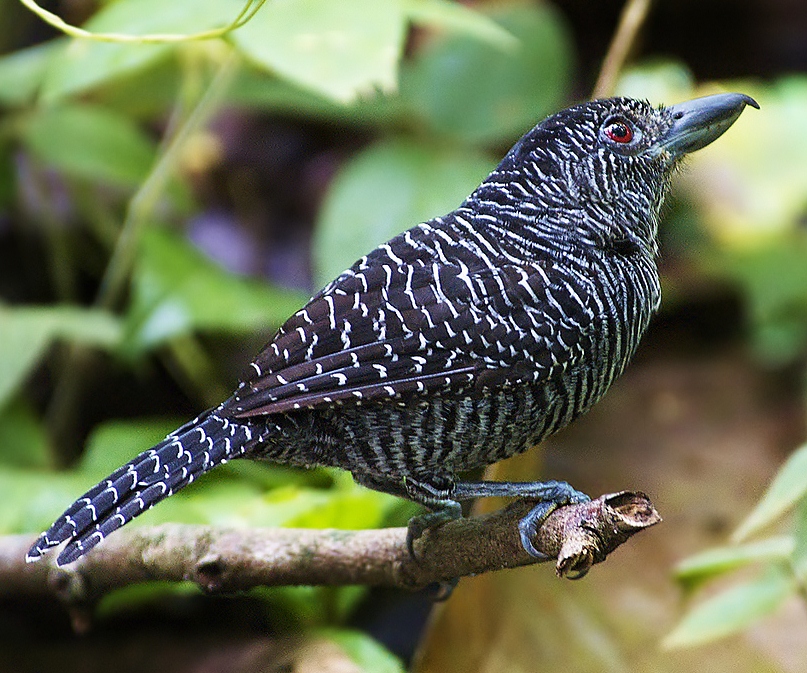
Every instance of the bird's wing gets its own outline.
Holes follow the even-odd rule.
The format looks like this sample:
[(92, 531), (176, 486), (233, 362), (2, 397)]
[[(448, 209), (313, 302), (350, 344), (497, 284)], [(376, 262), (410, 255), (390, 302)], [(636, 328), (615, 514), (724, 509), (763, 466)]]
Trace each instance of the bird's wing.
[(313, 408), (349, 401), (388, 399), (442, 389), (468, 387), (491, 388), (527, 378), (534, 380), (566, 366), (583, 354), (579, 342), (592, 318), (581, 296), (553, 287), (546, 263), (512, 264), (472, 271), (462, 264), (423, 260), (411, 265), (356, 266), (338, 278), (289, 319), (253, 363), (247, 377), (226, 405), (231, 414), (241, 417)]

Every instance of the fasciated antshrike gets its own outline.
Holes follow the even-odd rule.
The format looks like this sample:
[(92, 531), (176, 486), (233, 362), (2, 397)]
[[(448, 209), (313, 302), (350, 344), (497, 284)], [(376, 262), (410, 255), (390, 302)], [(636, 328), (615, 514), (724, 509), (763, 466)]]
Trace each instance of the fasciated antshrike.
[(616, 98), (579, 104), (545, 119), (521, 138), (484, 182), (455, 211), (416, 226), (375, 249), (325, 287), (283, 325), (255, 361), (232, 397), (179, 429), (119, 469), (79, 498), (29, 550), (29, 561), (66, 541), (57, 563), (74, 561), (128, 521), (228, 459), (249, 458), (302, 466), (325, 465), (348, 469), (360, 484), (419, 502), (433, 510), (410, 523), (410, 541), (426, 527), (461, 515), (459, 501), (488, 495), (525, 496), (540, 501), (520, 525), (523, 547), (537, 556), (530, 537), (553, 507), (587, 498), (563, 482), (510, 483), (458, 481), (457, 474), (521, 453), (589, 409), (625, 368), (661, 299), (656, 261), (659, 213), (672, 171), (683, 155), (706, 145), (723, 133), (754, 100), (742, 94), (720, 94), (660, 109), (634, 99)]

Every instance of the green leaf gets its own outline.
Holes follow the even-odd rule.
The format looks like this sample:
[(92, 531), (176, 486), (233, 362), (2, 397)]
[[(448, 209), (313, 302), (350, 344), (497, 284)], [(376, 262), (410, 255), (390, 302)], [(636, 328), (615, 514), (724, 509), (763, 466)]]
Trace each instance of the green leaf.
[(46, 529), (63, 510), (88, 486), (85, 479), (73, 472), (53, 473), (15, 468), (0, 464), (0, 492), (3, 496), (0, 500), (0, 534), (15, 534), (39, 532)]
[[(292, 527), (365, 529), (378, 527), (384, 520), (386, 510), (394, 498), (356, 487), (350, 493), (337, 489), (315, 489), (293, 485), (283, 486), (267, 491), (255, 482), (235, 480), (224, 471), (216, 470), (203, 476), (191, 486), (177, 493), (137, 520), (137, 525), (152, 525), (168, 522), (211, 525), (229, 527)], [(151, 445), (139, 446), (132, 456)]]
[(40, 109), (26, 120), (21, 138), (29, 150), (45, 163), (73, 177), (131, 188), (136, 186), (144, 179), (153, 163), (156, 153), (156, 146), (142, 131), (123, 115), (101, 107), (77, 104)]
[(773, 566), (759, 578), (733, 587), (707, 599), (692, 609), (663, 641), (663, 647), (670, 649), (695, 646), (716, 640), (741, 631), (762, 618), (774, 612), (795, 590), (795, 584), (791, 575), (778, 566)]
[(802, 587), (807, 586), (807, 498), (803, 498), (799, 504), (795, 524), (795, 529), (794, 533), (795, 541), (791, 562), (794, 574)]
[(101, 596), (94, 610), (94, 618), (103, 621), (111, 619), (120, 614), (125, 615), (130, 615), (140, 607), (151, 606), (162, 603), (164, 606), (169, 601), (176, 601), (178, 597), (197, 596), (201, 594), (200, 586), (190, 581), (182, 582), (156, 581), (149, 582), (133, 584), (116, 589)]
[(11, 404), (0, 413), (0, 464), (19, 468), (40, 469), (48, 467), (50, 454), (48, 438), (44, 428), (30, 408), (20, 402)]
[(760, 501), (754, 509), (740, 525), (733, 535), (735, 541), (745, 540), (766, 526), (772, 523), (792, 508), (802, 498), (807, 494), (807, 444), (794, 451), (780, 469)]
[(322, 490), (333, 486), (334, 480), (330, 469), (320, 468), (305, 469), (272, 463), (245, 460), (243, 461), (232, 461), (218, 468), (218, 473), (227, 474), (230, 478), (254, 484), (264, 491), (286, 486), (305, 487)]
[(366, 149), (345, 165), (333, 182), (320, 211), (313, 246), (317, 283), (327, 282), (340, 273), (368, 250), (418, 223), (456, 208), (495, 165), (489, 158), (479, 153), (460, 151), (400, 139), (381, 142)]
[(795, 548), (794, 538), (790, 536), (779, 536), (747, 544), (712, 549), (685, 559), (675, 569), (675, 577), (689, 588), (699, 585), (707, 580), (753, 563), (763, 562), (767, 563), (776, 562), (783, 563), (789, 561)]
[[(206, 66), (199, 66), (198, 70), (189, 67), (186, 59), (176, 58), (152, 64), (130, 75), (106, 81), (102, 87), (92, 90), (92, 101), (109, 109), (120, 113), (134, 121), (153, 125), (156, 123), (161, 128), (165, 121), (166, 114), (176, 106), (179, 101), (187, 103), (182, 86), (189, 76), (194, 79), (194, 83), (202, 87), (208, 82)], [(228, 93), (227, 104), (231, 102)], [(149, 92), (145, 97), (143, 91)]]
[(787, 230), (752, 246), (728, 247), (702, 261), (703, 268), (710, 275), (718, 274), (737, 283), (749, 308), (748, 312), (753, 328), (752, 343), (758, 356), (771, 364), (782, 364), (792, 360), (807, 349), (807, 249), (807, 234), (800, 230)]
[(255, 108), (272, 112), (316, 119), (339, 124), (351, 124), (362, 127), (375, 126), (386, 128), (397, 122), (406, 120), (410, 115), (403, 107), (398, 96), (376, 96), (372, 98), (356, 100), (352, 105), (347, 106), (330, 98), (326, 98), (295, 85), (291, 82), (249, 65), (240, 69), (228, 93), (228, 101), (237, 106)]
[(406, 669), (400, 660), (393, 655), (377, 642), (365, 633), (348, 629), (325, 628), (316, 630), (311, 634), (334, 642), (341, 648), (358, 667), (358, 670), (368, 673), (404, 673)]
[(98, 481), (145, 450), (157, 443), (182, 423), (172, 419), (137, 419), (139, 420), (109, 421), (96, 426), (88, 438), (85, 450), (77, 469), (90, 479)]
[[(109, 81), (133, 74), (168, 56), (178, 46), (174, 44), (117, 43), (75, 38), (68, 43), (54, 55), (43, 86), (42, 95), (44, 100), (51, 101), (73, 95), (101, 85)], [(135, 35), (154, 33), (168, 33), (189, 34), (226, 25), (236, 17), (243, 6), (243, 0), (173, 0), (169, 3), (162, 0), (120, 0), (108, 3), (83, 26), (86, 30), (96, 33), (111, 32)]]
[(0, 403), (1, 409), (56, 337), (91, 346), (114, 348), (121, 338), (120, 323), (110, 314), (100, 310), (75, 308), (68, 306), (10, 308), (0, 304)]
[(367, 2), (363, 0), (273, 0), (265, 5), (250, 22), (233, 33), (231, 38), (245, 56), (257, 64), (325, 97), (344, 103), (372, 95), (377, 91), (391, 91), (396, 88), (398, 63), (402, 52), (406, 28), (406, 22), (401, 0), (387, 0), (383, 2)]
[[(393, 496), (354, 485), (349, 489), (333, 489), (325, 491), (299, 490), (295, 496), (302, 506), (294, 515), (289, 515), (281, 524), (288, 527), (315, 528), (337, 528), (351, 530), (377, 528), (383, 524), (388, 510), (396, 505), (397, 499)], [(278, 491), (273, 491), (273, 499)]]
[(186, 240), (167, 231), (154, 228), (145, 233), (132, 281), (133, 300), (127, 317), (128, 324), (126, 350), (136, 353), (152, 348), (166, 340), (198, 330), (213, 330), (239, 334), (247, 334), (273, 325), (278, 326), (304, 303), (305, 296), (297, 292), (279, 289), (266, 283), (236, 276), (227, 272), (197, 250)]
[(720, 141), (693, 155), (692, 165), (688, 172), (688, 180), (699, 199), (706, 227), (721, 244), (740, 247), (764, 241), (772, 235), (786, 231), (803, 230), (807, 184), (807, 169), (803, 160), (807, 152), (807, 129), (803, 114), (807, 106), (807, 76), (797, 75), (780, 79), (771, 86), (748, 82), (731, 82), (731, 90), (746, 92), (763, 102), (760, 114), (743, 114)]
[(434, 28), (440, 28), (484, 41), (500, 49), (509, 50), (516, 48), (518, 44), (518, 39), (488, 16), (465, 5), (451, 0), (405, 0), (404, 8), (411, 21), (416, 24), (421, 24)]
[(511, 142), (532, 127), (544, 116), (560, 107), (568, 94), (573, 56), (570, 37), (560, 17), (548, 4), (516, 4), (496, 11), (492, 16), (500, 25), (519, 40), (519, 47), (506, 51), (468, 36), (452, 34), (443, 35), (426, 44), (401, 71), (401, 94), (414, 114), (422, 118), (437, 134), (461, 139), (466, 142), (487, 144)]
[(0, 104), (8, 106), (23, 106), (31, 103), (41, 84), (49, 62), (55, 50), (60, 49), (63, 43), (61, 40), (55, 40), (13, 52), (0, 57)]
[(693, 98), (694, 82), (694, 76), (684, 63), (671, 60), (654, 58), (627, 69), (621, 74), (616, 86), (616, 95), (649, 100), (654, 103), (671, 105), (677, 102)]

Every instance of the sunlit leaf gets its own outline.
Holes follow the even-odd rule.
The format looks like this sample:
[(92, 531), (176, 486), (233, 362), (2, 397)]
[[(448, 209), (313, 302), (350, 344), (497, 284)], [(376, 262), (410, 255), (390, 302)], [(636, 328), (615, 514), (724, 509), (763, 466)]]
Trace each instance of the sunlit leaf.
[(291, 527), (317, 528), (367, 529), (381, 526), (385, 520), (387, 511), (396, 505), (397, 499), (393, 496), (356, 486), (348, 490), (340, 490), (318, 491), (324, 495), (315, 506), (309, 506), (308, 500), (312, 491), (300, 496), (306, 499), (305, 507), (295, 515), (286, 520), (283, 525)]
[(42, 82), (46, 69), (54, 51), (62, 47), (63, 41), (55, 40), (9, 53), (0, 57), (0, 104), (8, 106), (21, 106), (31, 102)]
[(343, 124), (354, 125), (358, 127), (385, 127), (398, 121), (407, 119), (409, 115), (397, 95), (382, 95), (359, 99), (348, 105), (324, 97), (256, 67), (248, 64), (240, 69), (228, 93), (228, 100), (240, 106)]
[(130, 614), (140, 606), (152, 605), (170, 598), (198, 595), (202, 592), (198, 585), (190, 581), (184, 582), (153, 581), (153, 582), (133, 584), (116, 589), (102, 595), (95, 609), (94, 616), (100, 620), (108, 619), (119, 613), (126, 613)]
[(373, 247), (417, 223), (452, 210), (460, 204), (494, 166), (487, 156), (469, 151), (457, 151), (400, 139), (379, 143), (362, 152), (344, 167), (332, 184), (319, 215), (314, 243), (314, 254), (317, 282), (325, 284)]
[[(181, 491), (138, 520), (139, 525), (172, 522), (233, 526), (294, 527), (360, 529), (381, 526), (389, 510), (397, 504), (397, 498), (357, 486), (349, 477), (332, 481), (315, 472), (299, 470), (291, 474), (289, 468), (244, 463), (226, 465), (201, 478), (190, 487)], [(88, 488), (118, 467), (161, 440), (181, 423), (172, 419), (139, 419), (107, 422), (95, 428), (89, 438), (85, 452), (74, 474), (81, 484), (80, 490)], [(264, 472), (262, 479), (255, 476), (256, 471)], [(316, 488), (318, 483), (332, 488)]]
[(71, 176), (126, 187), (136, 187), (147, 174), (155, 158), (156, 146), (130, 119), (116, 112), (97, 106), (75, 104), (40, 109), (27, 119), (23, 129), (22, 138), (25, 144), (41, 161)]
[(702, 264), (706, 273), (729, 279), (738, 285), (747, 304), (752, 328), (751, 339), (755, 354), (767, 362), (778, 364), (790, 361), (807, 349), (807, 236), (804, 231), (785, 231), (757, 244), (736, 248), (727, 245), (717, 255), (705, 257)]
[[(75, 38), (68, 43), (53, 57), (41, 94), (47, 102), (78, 93), (145, 68), (168, 55), (178, 45), (107, 42)], [(189, 34), (226, 25), (237, 16), (244, 4), (243, 0), (174, 0), (167, 2), (160, 0), (120, 0), (106, 4), (82, 27), (94, 33), (111, 32), (138, 35), (153, 33)]]
[[(803, 161), (807, 151), (807, 127), (804, 123), (804, 111), (807, 107), (807, 76), (797, 75), (778, 80), (772, 85), (762, 85), (756, 82), (735, 82), (723, 84), (720, 91), (741, 91), (755, 97), (761, 105), (761, 110), (747, 110), (719, 141), (693, 154), (690, 167), (683, 178), (698, 201), (703, 224), (720, 245), (735, 247), (748, 247), (787, 230), (797, 230), (803, 227), (807, 189), (807, 164)], [(699, 92), (705, 94), (717, 92), (713, 87)]]
[(0, 412), (0, 464), (19, 468), (40, 469), (49, 467), (49, 443), (44, 427), (32, 410), (21, 402), (10, 404)]
[(357, 666), (359, 671), (366, 673), (402, 673), (406, 670), (399, 660), (376, 641), (365, 633), (348, 629), (328, 628), (330, 629), (318, 629), (313, 635), (329, 640), (339, 645), (345, 652), (353, 663)]
[(693, 93), (694, 85), (694, 76), (687, 66), (683, 62), (668, 60), (660, 60), (656, 58), (625, 69), (620, 76), (616, 86), (616, 95), (625, 96), (650, 101), (655, 104), (671, 105), (694, 97)]
[(308, 487), (314, 489), (326, 489), (333, 485), (334, 481), (330, 469), (324, 468), (304, 469), (262, 461), (236, 460), (217, 468), (218, 472), (227, 474), (234, 479), (255, 484), (263, 490), (268, 490), (285, 486)]
[(239, 49), (253, 62), (323, 96), (345, 103), (383, 91), (396, 90), (398, 65), (406, 30), (406, 20), (401, 0), (387, 0), (383, 2), (367, 2), (363, 0), (272, 0), (247, 24), (233, 33), (232, 39)]
[(688, 613), (662, 643), (668, 649), (694, 646), (716, 640), (741, 631), (766, 616), (774, 612), (795, 590), (795, 585), (791, 575), (775, 565), (760, 577), (750, 582), (734, 586), (700, 603)]
[(501, 143), (514, 141), (549, 113), (561, 107), (568, 94), (573, 56), (571, 41), (562, 19), (549, 5), (523, 3), (499, 9), (492, 16), (504, 28), (519, 40), (517, 48), (504, 50), (469, 36), (453, 34), (441, 35), (425, 45), (403, 69), (401, 77), (401, 95), (409, 104), (412, 111), (437, 133), (475, 143)]
[(0, 534), (38, 533), (47, 528), (53, 521), (85, 488), (86, 479), (73, 472), (55, 473), (22, 469), (0, 465), (0, 491), (3, 495), (0, 499)]
[(87, 441), (86, 447), (77, 469), (88, 477), (88, 479), (100, 480), (116, 469), (161, 440), (182, 423), (169, 419), (139, 419), (135, 420), (108, 421), (94, 428)]
[(378, 527), (383, 521), (387, 504), (393, 497), (373, 493), (357, 487), (351, 493), (332, 489), (315, 489), (291, 484), (266, 491), (257, 483), (234, 480), (222, 470), (214, 470), (163, 502), (157, 507), (137, 519), (137, 525), (152, 525), (169, 522), (191, 524), (202, 524), (229, 527), (296, 527), (362, 529)]
[(236, 276), (227, 272), (192, 246), (187, 240), (164, 230), (152, 229), (146, 233), (133, 277), (133, 299), (128, 318), (129, 325), (127, 347), (135, 352), (153, 347), (171, 338), (197, 330), (211, 330), (242, 334), (279, 325), (303, 304), (305, 296), (297, 292), (279, 289), (263, 282)]
[(736, 530), (733, 537), (737, 542), (746, 539), (772, 523), (794, 507), (796, 503), (807, 494), (807, 444), (793, 452), (782, 466), (757, 505)]
[(690, 588), (698, 585), (711, 578), (753, 563), (787, 562), (793, 553), (795, 545), (793, 536), (778, 536), (747, 544), (711, 549), (685, 559), (675, 569), (676, 578)]
[(405, 0), (404, 8), (411, 21), (416, 24), (421, 24), (433, 28), (440, 28), (486, 41), (500, 49), (513, 49), (517, 47), (518, 41), (513, 35), (485, 14), (453, 0)]
[(795, 542), (791, 560), (791, 566), (796, 577), (803, 587), (807, 584), (807, 498), (803, 498), (799, 504), (796, 517), (794, 534)]
[[(165, 120), (167, 111), (177, 105), (178, 95), (182, 98), (182, 83), (188, 75), (186, 63), (181, 59), (170, 59), (166, 61), (154, 63), (130, 75), (114, 78), (106, 81), (92, 92), (92, 100), (107, 108), (121, 113), (135, 121), (144, 121), (152, 124), (156, 121)], [(148, 91), (148, 95), (143, 95), (143, 91)]]
[(68, 306), (38, 307), (9, 307), (0, 305), (0, 401), (0, 409), (5, 404), (46, 350), (53, 339), (58, 338), (94, 346), (109, 348), (116, 346), (121, 338), (120, 324), (112, 315), (104, 311), (78, 308)]

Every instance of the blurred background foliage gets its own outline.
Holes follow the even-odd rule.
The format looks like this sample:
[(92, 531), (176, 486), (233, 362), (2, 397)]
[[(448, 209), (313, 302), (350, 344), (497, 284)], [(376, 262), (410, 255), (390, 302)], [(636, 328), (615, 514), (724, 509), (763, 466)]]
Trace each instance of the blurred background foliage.
[[(84, 489), (204, 407), (226, 397), (249, 359), (306, 297), (372, 247), (407, 227), (456, 207), (522, 133), (547, 114), (586, 96), (619, 11), (619, 2), (592, 9), (573, 2), (413, 0), (269, 0), (245, 25), (216, 39), (175, 41), (102, 41), (62, 36), (12, 0), (0, 4), (0, 169), (0, 534), (39, 532)], [(695, 156), (675, 188), (663, 227), (665, 313), (687, 317), (692, 306), (730, 305), (714, 319), (725, 332), (736, 333), (763, 368), (803, 373), (807, 342), (807, 79), (738, 57), (733, 63), (704, 59), (696, 77), (687, 58), (664, 42), (671, 3), (658, 2), (647, 33), (616, 85), (617, 93), (668, 103), (722, 90), (740, 90), (760, 100), (763, 111), (746, 113), (727, 136)], [(233, 525), (366, 528), (403, 524), (412, 513), (411, 505), (353, 485), (349, 475), (238, 463), (221, 468), (131, 525), (172, 521)], [(337, 646), (362, 671), (402, 670), (399, 661), (352, 625), (366, 619), (366, 589), (298, 589), (254, 591), (250, 606), (263, 605), (278, 632), (306, 631)], [(190, 34), (227, 25), (243, 10), (244, 0), (74, 0), (51, 4), (70, 22), (94, 33)], [(743, 627), (804, 586), (789, 564), (807, 547), (803, 513), (791, 532), (751, 552), (739, 545), (681, 571), (707, 578), (753, 561), (769, 568), (750, 586), (764, 595), (733, 628)], [(137, 587), (107, 598), (98, 610), (101, 619), (141, 604), (189, 594), (187, 587)], [(807, 470), (792, 470), (761, 519), (765, 525), (793, 508), (803, 512)], [(410, 656), (420, 617), (406, 618), (408, 637), (381, 637), (400, 654)], [(708, 630), (698, 621), (670, 637), (673, 645), (690, 643)], [(705, 623), (722, 624), (738, 605), (727, 600)], [(715, 39), (727, 52), (742, 41), (729, 32)], [(717, 74), (722, 82), (697, 83)]]

